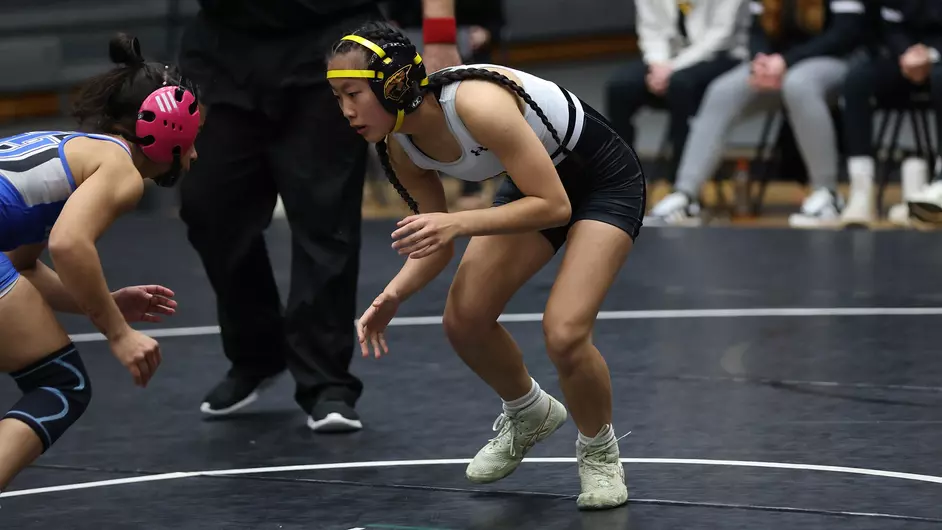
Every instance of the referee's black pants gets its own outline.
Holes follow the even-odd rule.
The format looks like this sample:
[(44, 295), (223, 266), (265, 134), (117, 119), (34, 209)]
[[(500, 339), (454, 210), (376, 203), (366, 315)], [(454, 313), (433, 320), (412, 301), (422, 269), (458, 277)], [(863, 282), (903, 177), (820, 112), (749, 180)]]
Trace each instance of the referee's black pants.
[[(217, 310), (225, 353), (232, 365), (230, 374), (258, 378), (289, 369), (296, 382), (296, 401), (308, 413), (321, 400), (341, 400), (353, 406), (362, 392), (362, 382), (349, 371), (356, 340), (354, 326), (359, 257), (362, 193), (368, 144), (347, 124), (326, 81), (310, 87), (293, 88), (286, 96), (285, 111), (276, 120), (263, 113), (225, 104), (211, 105), (196, 145), (199, 158), (181, 184), (181, 216), (188, 228), (188, 238), (200, 256), (217, 298)], [(282, 198), (292, 233), (290, 293), (283, 308), (262, 234), (271, 221), (278, 193)]]

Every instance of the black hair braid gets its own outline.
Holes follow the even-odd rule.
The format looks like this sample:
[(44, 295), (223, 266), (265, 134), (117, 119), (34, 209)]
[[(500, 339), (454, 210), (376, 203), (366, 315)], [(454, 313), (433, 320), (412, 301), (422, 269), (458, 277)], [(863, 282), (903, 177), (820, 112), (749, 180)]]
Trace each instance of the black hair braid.
[(472, 79), (486, 80), (498, 83), (510, 89), (533, 109), (564, 153), (571, 154), (570, 150), (564, 146), (555, 128), (541, 108), (522, 87), (506, 76), (495, 71), (478, 68), (461, 68), (450, 70), (441, 70), (430, 75), (428, 86), (430, 90), (454, 82)]
[[(383, 22), (371, 22), (364, 25), (352, 33), (369, 40), (381, 46), (386, 43), (394, 43), (406, 45), (412, 45), (411, 41), (402, 33), (393, 27)], [(366, 52), (368, 51), (357, 43), (347, 40), (340, 40), (334, 45), (331, 55), (336, 55), (357, 49)]]
[(400, 31), (385, 24), (378, 24), (376, 28), (370, 28), (365, 31), (362, 36), (369, 39), (377, 39), (389, 43), (394, 43), (408, 45), (412, 45), (411, 41)]
[(390, 162), (385, 141), (381, 140), (375, 146), (378, 156), (388, 180), (414, 213), (418, 215), (420, 213), (418, 205), (398, 179)]

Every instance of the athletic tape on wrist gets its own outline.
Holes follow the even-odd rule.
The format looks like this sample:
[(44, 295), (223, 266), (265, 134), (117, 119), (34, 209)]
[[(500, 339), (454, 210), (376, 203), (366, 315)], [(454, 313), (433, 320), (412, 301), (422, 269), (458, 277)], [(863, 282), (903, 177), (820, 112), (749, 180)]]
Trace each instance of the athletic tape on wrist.
[(425, 44), (455, 44), (457, 40), (457, 27), (455, 18), (438, 17), (440, 18), (427, 18), (423, 19), (423, 40)]

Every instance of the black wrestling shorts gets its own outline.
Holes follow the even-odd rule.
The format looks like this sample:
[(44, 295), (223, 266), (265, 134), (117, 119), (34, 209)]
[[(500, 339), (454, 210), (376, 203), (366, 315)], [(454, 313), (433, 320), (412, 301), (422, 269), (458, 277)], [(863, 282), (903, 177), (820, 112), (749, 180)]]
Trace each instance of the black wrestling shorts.
[[(568, 156), (555, 166), (572, 205), (572, 214), (568, 225), (546, 229), (541, 232), (553, 245), (554, 251), (558, 251), (566, 241), (569, 229), (579, 220), (593, 220), (606, 223), (623, 229), (634, 241), (639, 234), (646, 206), (646, 185), (640, 162), (635, 152), (613, 129), (609, 122), (599, 113), (583, 102), (585, 117), (582, 132), (576, 145)], [(495, 206), (509, 203), (524, 196), (508, 176), (497, 192), (494, 202)]]

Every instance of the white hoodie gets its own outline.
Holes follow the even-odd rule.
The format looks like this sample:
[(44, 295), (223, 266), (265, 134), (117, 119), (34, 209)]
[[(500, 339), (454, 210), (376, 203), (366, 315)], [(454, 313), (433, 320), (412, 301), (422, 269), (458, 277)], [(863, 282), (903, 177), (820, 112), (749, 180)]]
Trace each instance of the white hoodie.
[[(675, 72), (702, 61), (712, 59), (724, 52), (735, 58), (744, 59), (748, 58), (748, 34), (750, 23), (749, 0), (634, 0), (636, 8), (636, 25), (640, 48), (646, 63), (669, 63)], [(685, 25), (688, 42), (684, 42), (678, 28), (678, 12), (682, 7), (685, 12)]]

